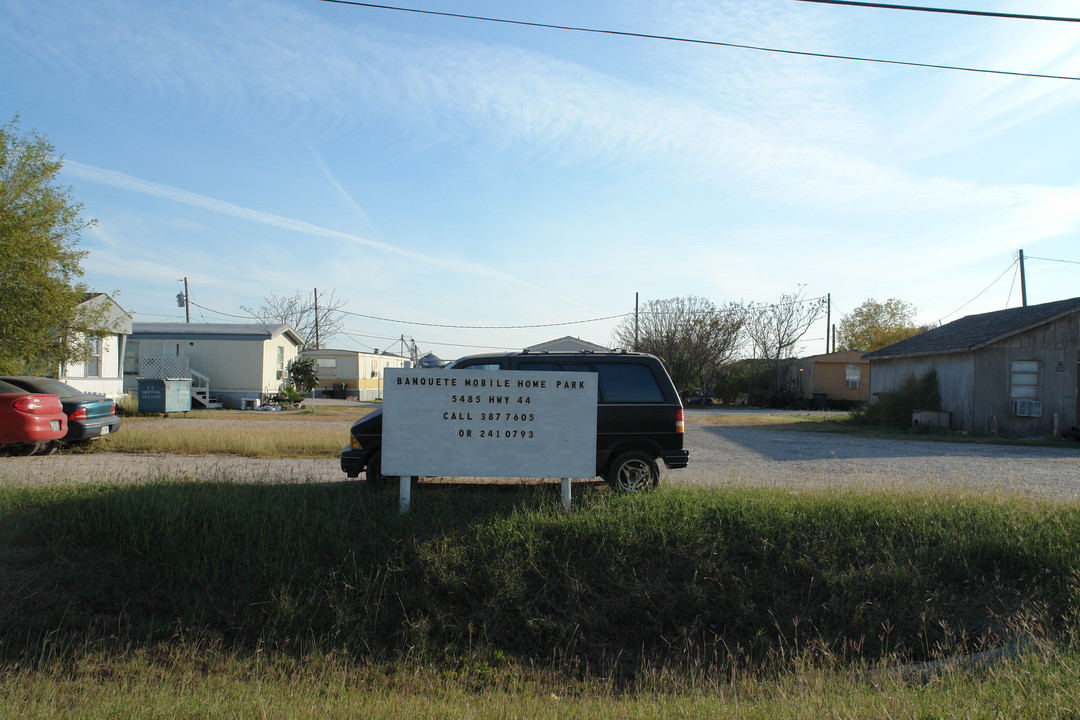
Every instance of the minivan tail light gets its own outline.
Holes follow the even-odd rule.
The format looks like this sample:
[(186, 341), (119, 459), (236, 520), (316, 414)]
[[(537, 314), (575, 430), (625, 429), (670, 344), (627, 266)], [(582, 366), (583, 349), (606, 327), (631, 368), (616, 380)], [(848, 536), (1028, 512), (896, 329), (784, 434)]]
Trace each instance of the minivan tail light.
[(685, 416), (683, 408), (678, 408), (676, 415), (676, 427), (675, 432), (680, 434), (685, 432)]

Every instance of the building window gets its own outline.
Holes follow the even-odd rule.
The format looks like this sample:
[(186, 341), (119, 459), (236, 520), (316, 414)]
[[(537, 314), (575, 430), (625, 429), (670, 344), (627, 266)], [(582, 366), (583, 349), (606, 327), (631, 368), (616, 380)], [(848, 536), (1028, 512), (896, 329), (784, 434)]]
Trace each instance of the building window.
[(284, 348), (280, 346), (277, 349), (277, 379), (285, 379), (285, 369)]
[(139, 363), (139, 341), (129, 339), (125, 345), (124, 360), (124, 375), (136, 375), (140, 372)]
[(319, 358), (316, 360), (317, 374), (319, 378), (333, 378), (337, 377), (337, 358)]
[(100, 377), (101, 373), (102, 339), (99, 337), (95, 337), (90, 340), (89, 354), (85, 366), (85, 377)]
[(860, 387), (861, 377), (861, 368), (859, 364), (855, 363), (848, 363), (845, 367), (845, 384), (848, 389), (857, 389)]
[(1040, 368), (1038, 361), (1030, 360), (1012, 361), (1010, 379), (1010, 396), (1013, 415), (1033, 417), (1041, 417), (1041, 404), (1039, 390)]

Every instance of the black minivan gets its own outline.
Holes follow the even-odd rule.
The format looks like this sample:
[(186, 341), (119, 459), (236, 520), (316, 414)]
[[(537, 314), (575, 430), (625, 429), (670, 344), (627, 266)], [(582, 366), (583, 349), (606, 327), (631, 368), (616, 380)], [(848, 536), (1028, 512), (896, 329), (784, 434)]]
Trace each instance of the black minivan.
[[(596, 474), (609, 482), (616, 491), (635, 492), (652, 489), (661, 479), (657, 460), (662, 460), (668, 469), (687, 467), (689, 454), (684, 448), (684, 410), (670, 377), (659, 359), (649, 354), (622, 351), (600, 352), (523, 352), (463, 357), (446, 367), (453, 369), (595, 372), (598, 376), (597, 439)], [(341, 453), (341, 469), (351, 478), (364, 472), (371, 487), (381, 487), (387, 482), (381, 471), (382, 411), (378, 410), (353, 424), (350, 431), (350, 445)]]

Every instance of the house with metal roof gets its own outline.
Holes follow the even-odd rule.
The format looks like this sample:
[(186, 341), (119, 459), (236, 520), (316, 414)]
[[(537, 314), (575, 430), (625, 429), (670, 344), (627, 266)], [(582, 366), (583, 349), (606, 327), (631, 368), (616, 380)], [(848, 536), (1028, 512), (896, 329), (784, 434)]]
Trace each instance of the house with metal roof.
[(968, 316), (865, 355), (871, 366), (871, 395), (876, 396), (896, 390), (908, 377), (920, 377), (932, 369), (936, 371), (942, 403), (941, 411), (950, 413), (949, 426), (957, 430), (1022, 437), (1057, 436), (1080, 423), (1080, 297), (1071, 299)]
[(125, 390), (135, 393), (139, 378), (192, 379), (192, 400), (204, 407), (241, 407), (274, 398), (286, 380), (288, 366), (298, 356), (303, 340), (291, 327), (280, 324), (189, 323), (166, 322), (134, 322), (126, 345), (124, 370)]

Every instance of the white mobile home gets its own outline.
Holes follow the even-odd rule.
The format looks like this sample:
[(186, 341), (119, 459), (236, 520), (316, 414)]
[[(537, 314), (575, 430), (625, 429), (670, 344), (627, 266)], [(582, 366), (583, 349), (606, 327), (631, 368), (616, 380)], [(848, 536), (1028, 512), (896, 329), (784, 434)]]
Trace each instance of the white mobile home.
[(218, 402), (227, 406), (242, 406), (245, 400), (267, 400), (275, 396), (287, 379), (287, 367), (298, 355), (302, 340), (289, 326), (278, 324), (227, 324), (135, 322), (125, 356), (125, 389), (135, 393), (141, 364), (146, 358), (186, 358), (192, 376), (192, 398), (205, 406)]
[(132, 330), (132, 317), (106, 293), (89, 294), (78, 307), (94, 312), (102, 312), (102, 326), (110, 331), (105, 337), (88, 339), (89, 353), (85, 358), (65, 363), (59, 368), (58, 379), (86, 393), (100, 394), (116, 399), (123, 394), (123, 360), (127, 338)]

